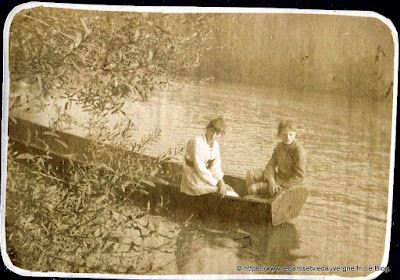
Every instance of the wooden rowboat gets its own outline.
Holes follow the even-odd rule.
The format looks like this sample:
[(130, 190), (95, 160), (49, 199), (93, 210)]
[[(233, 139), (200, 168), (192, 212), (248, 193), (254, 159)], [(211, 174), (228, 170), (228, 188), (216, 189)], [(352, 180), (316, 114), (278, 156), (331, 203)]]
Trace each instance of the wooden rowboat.
[[(227, 197), (222, 198), (216, 194), (210, 194), (194, 197), (181, 193), (179, 187), (180, 177), (182, 166), (176, 163), (168, 162), (162, 165), (163, 174), (174, 174), (174, 176), (168, 176), (168, 181), (163, 180), (155, 182), (155, 188), (150, 188), (150, 199), (155, 202), (161, 197), (164, 202), (168, 201), (168, 207), (184, 211), (190, 210), (202, 215), (215, 215), (228, 217), (230, 219), (263, 224), (271, 224), (274, 226), (284, 223), (298, 216), (310, 192), (304, 186), (298, 186), (282, 191), (273, 198), (264, 198), (256, 196), (248, 196), (246, 183), (243, 179), (227, 175), (224, 178), (225, 182), (231, 186), (241, 197)], [(53, 158), (57, 160), (61, 169), (70, 162), (71, 158), (67, 155), (75, 154), (73, 161), (80, 162), (84, 161), (82, 157), (93, 143), (92, 141), (78, 136), (63, 132), (57, 130), (57, 136), (56, 138), (49, 128), (18, 118), (13, 118), (9, 123), (8, 135), (10, 142), (14, 143), (19, 150), (28, 149), (32, 152), (41, 153), (47, 152), (51, 154)], [(32, 141), (33, 137), (41, 141)], [(60, 146), (60, 140), (64, 144)]]

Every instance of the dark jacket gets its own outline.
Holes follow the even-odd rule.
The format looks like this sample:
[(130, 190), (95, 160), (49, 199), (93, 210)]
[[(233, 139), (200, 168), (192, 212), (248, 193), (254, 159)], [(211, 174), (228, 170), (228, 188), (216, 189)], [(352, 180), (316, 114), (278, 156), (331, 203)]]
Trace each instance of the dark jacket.
[(289, 145), (283, 143), (279, 143), (274, 150), (273, 154), (271, 158), (265, 168), (264, 173), (264, 178), (268, 180), (275, 179), (276, 183), (284, 187), (289, 187), (295, 185), (302, 184), (304, 180), (306, 171), (306, 158), (305, 151), (301, 144), (294, 140), (294, 142)]

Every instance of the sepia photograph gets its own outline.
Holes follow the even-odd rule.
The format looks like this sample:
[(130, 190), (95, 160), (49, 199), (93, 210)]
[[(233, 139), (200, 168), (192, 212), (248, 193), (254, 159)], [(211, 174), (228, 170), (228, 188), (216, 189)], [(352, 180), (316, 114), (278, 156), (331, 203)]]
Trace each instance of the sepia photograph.
[(397, 31), (390, 20), (375, 12), (278, 9), (113, 6), (32, 2), (18, 6), (10, 13), (5, 24), (3, 52), (4, 66), (1, 156), (1, 250), (4, 263), (9, 270), (24, 276), (99, 278), (239, 279), (248, 278), (331, 279), (344, 278), (373, 279), (391, 270), (388, 264), (391, 233), (395, 150), (399, 45)]

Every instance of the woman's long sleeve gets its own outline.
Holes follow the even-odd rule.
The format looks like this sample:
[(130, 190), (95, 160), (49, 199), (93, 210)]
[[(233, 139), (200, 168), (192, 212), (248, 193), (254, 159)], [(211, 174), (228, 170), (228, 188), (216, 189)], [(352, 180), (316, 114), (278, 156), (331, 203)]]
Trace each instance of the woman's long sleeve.
[(206, 166), (204, 155), (204, 151), (201, 149), (200, 145), (201, 144), (196, 141), (192, 141), (193, 146), (194, 144), (193, 151), (194, 151), (192, 157), (195, 170), (199, 177), (203, 180), (214, 186), (216, 186), (218, 182), (219, 181), (215, 178), (214, 178), (211, 172)]
[(218, 180), (222, 180), (224, 175), (224, 174), (221, 168), (221, 160), (219, 146), (217, 142), (216, 141), (214, 148), (215, 150), (216, 148), (216, 157), (211, 167), (211, 172), (214, 177)]

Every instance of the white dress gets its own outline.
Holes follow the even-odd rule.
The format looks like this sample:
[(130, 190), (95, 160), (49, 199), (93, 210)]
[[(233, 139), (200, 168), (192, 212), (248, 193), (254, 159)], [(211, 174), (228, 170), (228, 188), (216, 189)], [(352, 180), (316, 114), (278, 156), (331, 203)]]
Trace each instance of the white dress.
[[(211, 148), (208, 144), (205, 135), (201, 135), (190, 140), (187, 145), (183, 165), (183, 171), (181, 185), (181, 192), (194, 196), (217, 192), (218, 191), (217, 182), (223, 178), (224, 174), (221, 169), (221, 163), (219, 146), (216, 140)], [(226, 195), (231, 196), (238, 196), (234, 191), (227, 191)]]

